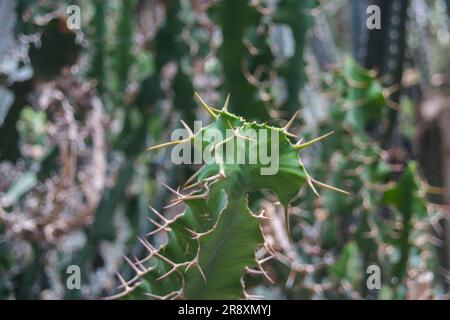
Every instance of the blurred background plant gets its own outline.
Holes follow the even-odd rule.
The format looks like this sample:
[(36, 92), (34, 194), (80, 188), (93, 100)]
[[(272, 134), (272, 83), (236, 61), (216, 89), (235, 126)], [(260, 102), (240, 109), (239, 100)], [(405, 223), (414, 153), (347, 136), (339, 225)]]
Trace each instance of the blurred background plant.
[[(247, 292), (273, 299), (448, 299), (450, 276), (450, 225), (449, 221), (450, 179), (450, 93), (449, 89), (450, 1), (438, 0), (307, 0), (162, 0), (62, 1), (4, 0), (0, 1), (0, 233), (0, 299), (53, 299), (100, 298), (117, 292), (116, 271), (129, 278), (133, 271), (122, 256), (143, 254), (144, 249), (135, 239), (155, 228), (148, 220), (150, 204), (170, 218), (175, 211), (162, 209), (174, 196), (161, 185), (180, 186), (199, 168), (175, 165), (170, 162), (170, 150), (153, 153), (144, 152), (147, 146), (168, 140), (182, 118), (190, 125), (196, 120), (208, 121), (206, 112), (195, 104), (193, 92), (198, 91), (210, 105), (222, 105), (227, 94), (231, 93), (230, 110), (249, 119), (284, 125), (297, 110), (301, 114), (291, 130), (307, 140), (334, 130), (336, 134), (306, 150), (303, 160), (312, 177), (352, 192), (350, 197), (322, 189), (318, 198), (310, 188), (300, 193), (291, 208), (292, 242), (286, 234), (282, 207), (275, 205), (271, 194), (260, 192), (250, 195), (250, 207), (264, 209), (272, 219), (263, 224), (263, 233), (276, 252), (276, 257), (264, 265), (268, 278), (251, 273), (245, 276)], [(81, 6), (81, 30), (67, 29), (65, 7), (73, 4)], [(82, 290), (66, 289), (67, 266), (75, 264), (81, 267)], [(367, 6), (377, 4), (382, 12), (382, 30), (366, 28)], [(368, 290), (366, 268), (373, 263), (381, 267), (382, 289)], [(156, 247), (166, 240), (162, 234), (147, 237)]]

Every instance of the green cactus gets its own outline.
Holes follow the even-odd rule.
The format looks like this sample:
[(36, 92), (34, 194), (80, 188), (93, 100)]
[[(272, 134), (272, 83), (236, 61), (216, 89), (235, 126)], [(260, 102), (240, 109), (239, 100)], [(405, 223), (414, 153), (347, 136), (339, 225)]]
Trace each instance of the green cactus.
[[(243, 277), (248, 269), (257, 267), (264, 273), (261, 265), (271, 254), (260, 228), (260, 220), (266, 218), (263, 213), (258, 214), (252, 213), (248, 206), (248, 192), (254, 190), (269, 189), (275, 193), (287, 212), (290, 203), (304, 185), (329, 187), (310, 178), (299, 157), (300, 150), (325, 137), (320, 137), (309, 142), (295, 144), (291, 142), (292, 134), (287, 131), (293, 120), (282, 128), (273, 127), (246, 120), (227, 111), (228, 99), (223, 109), (212, 109), (198, 96), (203, 106), (215, 121), (194, 134), (187, 126), (189, 137), (153, 147), (149, 150), (190, 142), (202, 150), (214, 150), (213, 161), (204, 165), (186, 184), (181, 191), (169, 188), (177, 198), (169, 207), (183, 202), (186, 206), (185, 210), (175, 218), (169, 220), (153, 209), (162, 222), (154, 222), (158, 229), (150, 233), (167, 230), (167, 243), (159, 249), (155, 249), (147, 240), (138, 238), (149, 253), (147, 257), (133, 262), (125, 258), (137, 274), (127, 282), (120, 276), (123, 291), (112, 298), (143, 298), (147, 297), (162, 298), (213, 299), (229, 299), (246, 297)], [(265, 167), (260, 150), (271, 145), (271, 152), (279, 153), (278, 171), (272, 175), (261, 174)], [(225, 135), (228, 129), (233, 134), (219, 143), (216, 139), (212, 145), (210, 140), (211, 132), (215, 131)], [(219, 147), (231, 143), (237, 146), (232, 155), (234, 161), (229, 161), (228, 154), (221, 152)], [(240, 152), (245, 152), (246, 158), (243, 164), (234, 164)], [(256, 250), (266, 247), (266, 257), (256, 257)], [(249, 158), (252, 154), (258, 154), (253, 164)], [(253, 131), (259, 133), (258, 138), (249, 133)], [(195, 191), (187, 193), (193, 187)]]
[(306, 0), (302, 1), (290, 0), (281, 0), (274, 15), (275, 22), (279, 24), (285, 24), (291, 28), (295, 45), (293, 56), (286, 59), (279, 68), (280, 75), (285, 78), (287, 85), (288, 99), (283, 107), (288, 110), (295, 110), (299, 108), (300, 104), (298, 93), (306, 81), (305, 64), (303, 57), (307, 41), (307, 32), (314, 22), (313, 9), (317, 7), (319, 1), (313, 0)]
[(251, 55), (245, 44), (245, 34), (252, 28), (256, 29), (261, 19), (262, 15), (254, 6), (250, 5), (249, 1), (235, 0), (231, 0), (225, 1), (221, 0), (216, 2), (212, 8), (212, 15), (213, 19), (221, 28), (223, 35), (223, 41), (218, 51), (218, 56), (222, 64), (224, 75), (224, 87), (225, 91), (232, 92), (236, 97), (236, 107), (231, 107), (231, 111), (252, 120), (255, 119), (267, 120), (270, 118), (264, 102), (259, 98), (260, 92), (259, 88), (253, 84), (249, 82), (243, 69), (245, 60)]
[[(421, 188), (415, 164), (411, 161), (393, 165), (382, 156), (384, 152), (377, 138), (376, 124), (387, 118), (390, 102), (382, 86), (373, 72), (360, 68), (352, 59), (347, 59), (342, 71), (337, 71), (331, 89), (335, 94), (335, 103), (331, 110), (332, 118), (321, 124), (322, 133), (335, 123), (342, 123), (333, 136), (325, 141), (319, 153), (314, 156), (319, 159), (317, 167), (311, 167), (310, 172), (315, 176), (332, 184), (341, 185), (352, 192), (353, 197), (344, 197), (339, 194), (324, 194), (322, 206), (330, 213), (324, 225), (321, 237), (325, 248), (339, 247), (340, 255), (335, 263), (328, 268), (332, 277), (349, 281), (364, 298), (369, 294), (363, 277), (355, 277), (351, 275), (351, 268), (347, 268), (347, 263), (358, 260), (360, 270), (365, 270), (369, 264), (376, 264), (382, 266), (383, 274), (383, 286), (392, 288), (396, 297), (402, 297), (402, 290), (395, 290), (405, 278), (409, 263), (410, 254), (414, 248), (425, 251), (424, 247), (415, 246), (411, 238), (414, 230), (413, 221), (426, 221), (427, 211), (425, 197)], [(322, 164), (331, 158), (335, 158), (333, 170)], [(309, 207), (314, 207), (312, 198), (299, 199)], [(387, 245), (395, 253), (388, 255), (381, 253)], [(398, 172), (399, 164), (403, 167), (402, 172)], [(401, 225), (398, 229), (394, 228), (394, 224)]]

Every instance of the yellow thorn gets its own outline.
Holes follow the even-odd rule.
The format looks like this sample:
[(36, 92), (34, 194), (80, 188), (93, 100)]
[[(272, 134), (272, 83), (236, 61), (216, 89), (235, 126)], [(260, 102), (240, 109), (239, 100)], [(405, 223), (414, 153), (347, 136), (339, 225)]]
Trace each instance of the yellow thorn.
[(334, 133), (334, 131), (332, 131), (326, 134), (309, 141), (304, 143), (295, 145), (294, 147), (299, 150), (310, 146), (311, 145), (322, 140), (326, 138)]
[(217, 119), (217, 115), (212, 110), (204, 101), (197, 92), (194, 92), (195, 97), (199, 100), (203, 108), (215, 119)]
[(228, 94), (225, 102), (223, 108), (224, 111), (228, 111), (228, 106), (229, 102), (230, 94)]
[(286, 135), (293, 138), (297, 139), (298, 137), (296, 135), (286, 131), (283, 131), (285, 135)]
[(320, 197), (320, 196), (313, 184), (313, 179), (309, 176), (308, 175), (307, 182), (308, 184), (313, 191), (316, 196), (319, 197)]
[(314, 183), (315, 183), (321, 187), (335, 191), (341, 193), (348, 195), (350, 195), (352, 194), (348, 192), (339, 188), (323, 183), (312, 178), (311, 177), (311, 181)]
[(186, 182), (183, 186), (184, 187), (185, 187), (191, 183), (201, 172), (204, 169), (205, 165), (204, 165), (198, 169)]
[(301, 112), (297, 111), (295, 113), (285, 126), (283, 127), (284, 131), (290, 130), (289, 129), (292, 125), (295, 120), (299, 114)]
[(187, 141), (191, 140), (192, 137), (189, 138), (180, 140), (172, 141), (171, 141), (157, 145), (150, 147), (145, 150), (150, 151), (166, 147), (173, 145), (175, 145), (187, 142)]
[(215, 107), (211, 106), (209, 106), (210, 109), (215, 112), (220, 113), (224, 110), (220, 109), (219, 109)]
[(189, 133), (189, 137), (195, 136), (194, 135), (194, 134), (188, 125), (182, 120), (180, 120), (183, 126), (188, 132)]

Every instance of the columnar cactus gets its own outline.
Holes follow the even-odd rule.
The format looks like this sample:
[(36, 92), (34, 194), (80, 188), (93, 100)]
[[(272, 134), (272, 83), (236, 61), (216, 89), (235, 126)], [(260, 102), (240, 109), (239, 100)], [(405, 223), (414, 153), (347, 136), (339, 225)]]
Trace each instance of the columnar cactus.
[[(169, 207), (184, 203), (185, 210), (173, 219), (168, 219), (156, 210), (151, 209), (160, 222), (152, 220), (157, 227), (150, 235), (162, 231), (167, 231), (167, 243), (157, 249), (147, 240), (138, 238), (149, 253), (146, 257), (132, 261), (125, 258), (135, 272), (135, 276), (126, 282), (119, 274), (122, 292), (110, 298), (147, 298), (172, 299), (176, 298), (195, 299), (223, 299), (248, 298), (242, 277), (248, 272), (257, 272), (267, 276), (262, 266), (264, 262), (273, 257), (273, 252), (265, 240), (260, 228), (260, 219), (267, 219), (263, 211), (258, 214), (253, 213), (248, 207), (248, 192), (254, 190), (269, 189), (276, 194), (286, 213), (286, 224), (288, 228), (288, 205), (306, 183), (315, 190), (315, 185), (342, 191), (319, 182), (309, 176), (299, 156), (300, 150), (322, 139), (329, 134), (306, 143), (290, 141), (296, 136), (287, 131), (294, 121), (295, 115), (285, 126), (281, 128), (250, 122), (227, 111), (228, 98), (222, 110), (210, 107), (197, 95), (202, 105), (213, 118), (213, 122), (194, 133), (183, 123), (188, 134), (186, 138), (151, 147), (150, 150), (172, 145), (180, 146), (189, 143), (212, 156), (201, 168), (183, 187), (176, 190), (166, 186), (176, 197)], [(273, 162), (270, 168), (264, 154), (269, 146)], [(228, 132), (227, 138), (219, 142), (218, 133), (225, 137)], [(236, 146), (230, 154), (229, 146)], [(227, 152), (223, 152), (222, 147), (227, 147)], [(215, 137), (212, 143), (210, 137)]]

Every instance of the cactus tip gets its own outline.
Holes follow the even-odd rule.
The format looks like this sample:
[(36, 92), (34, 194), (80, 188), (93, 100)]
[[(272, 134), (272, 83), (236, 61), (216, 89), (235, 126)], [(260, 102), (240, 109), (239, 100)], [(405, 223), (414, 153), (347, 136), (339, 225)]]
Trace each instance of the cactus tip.
[(195, 97), (198, 99), (204, 109), (215, 119), (218, 117), (214, 112), (205, 102), (197, 92), (194, 92)]

